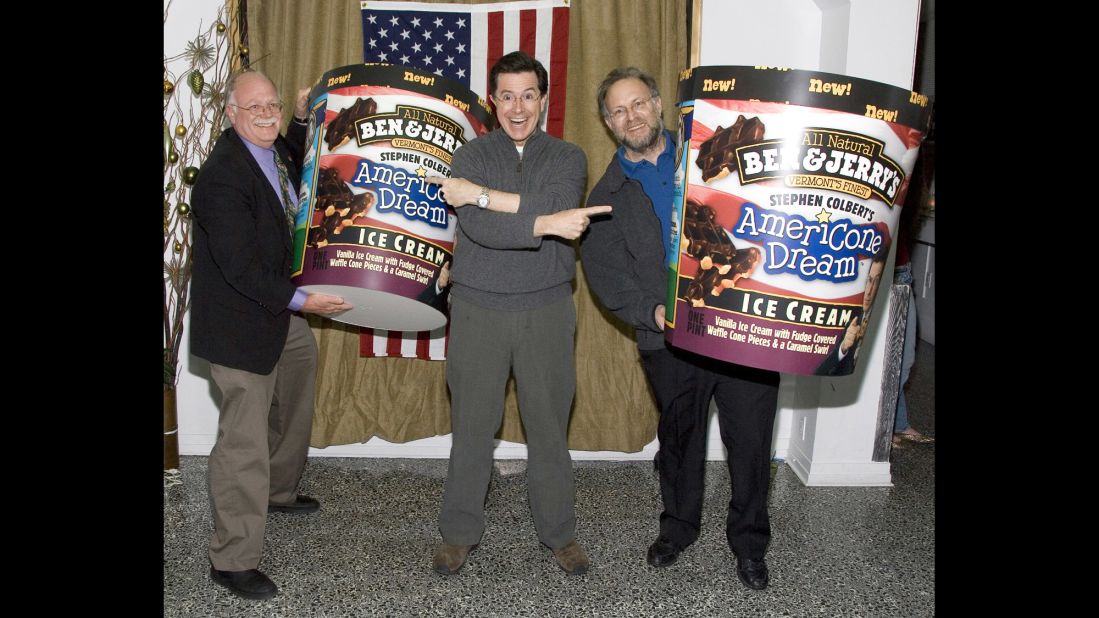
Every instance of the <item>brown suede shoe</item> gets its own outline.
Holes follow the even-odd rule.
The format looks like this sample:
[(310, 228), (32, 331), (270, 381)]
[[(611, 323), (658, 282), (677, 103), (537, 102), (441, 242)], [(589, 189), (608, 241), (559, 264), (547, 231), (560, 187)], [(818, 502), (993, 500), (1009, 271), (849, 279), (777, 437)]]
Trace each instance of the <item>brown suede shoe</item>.
[(469, 553), (476, 545), (455, 545), (444, 543), (439, 546), (433, 560), (433, 570), (442, 575), (451, 575), (457, 573), (459, 569), (463, 566)]
[(575, 540), (560, 548), (552, 551), (559, 566), (567, 573), (571, 575), (579, 575), (585, 573), (588, 569), (590, 565), (590, 561), (582, 547)]

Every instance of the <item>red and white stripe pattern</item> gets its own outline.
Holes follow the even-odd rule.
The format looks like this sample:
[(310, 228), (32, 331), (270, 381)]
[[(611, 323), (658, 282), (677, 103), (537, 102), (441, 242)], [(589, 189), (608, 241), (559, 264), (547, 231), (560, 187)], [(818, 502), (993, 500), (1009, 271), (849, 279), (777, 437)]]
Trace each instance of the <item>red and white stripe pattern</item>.
[(542, 129), (553, 136), (562, 137), (564, 116), (568, 55), (568, 28), (569, 20), (568, 3), (562, 0), (538, 1), (478, 5), (474, 8), (495, 7), (491, 10), (472, 12), (473, 36), (485, 36), (488, 45), (473, 47), (474, 59), (471, 63), (471, 84), (483, 84), (483, 93), (477, 88), (470, 88), (487, 100), (489, 70), (505, 54), (521, 49), (541, 62), (549, 74), (548, 105), (547, 112), (542, 121)]
[(423, 360), (445, 360), (448, 341), (449, 325), (431, 331), (407, 332), (368, 328), (361, 328), (360, 343), (360, 357), (393, 357), (416, 358)]

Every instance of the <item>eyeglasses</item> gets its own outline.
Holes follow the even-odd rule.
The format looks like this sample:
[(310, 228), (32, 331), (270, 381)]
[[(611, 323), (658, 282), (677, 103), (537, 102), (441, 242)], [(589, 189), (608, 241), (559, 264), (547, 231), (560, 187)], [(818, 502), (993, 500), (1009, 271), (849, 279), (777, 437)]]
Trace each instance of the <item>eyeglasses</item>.
[(283, 102), (273, 102), (265, 105), (256, 104), (246, 107), (233, 104), (229, 104), (236, 108), (248, 110), (252, 115), (258, 115), (264, 112), (279, 113), (283, 107)]
[(497, 104), (509, 105), (517, 100), (521, 101), (524, 105), (532, 104), (540, 99), (542, 95), (527, 91), (518, 97), (509, 92), (505, 93), (498, 97), (494, 95), (492, 95), (493, 100), (497, 102)]
[[(640, 115), (644, 113), (646, 109), (646, 105), (653, 100), (654, 96), (650, 98), (636, 101), (629, 106), (635, 114)], [(627, 107), (620, 107), (610, 111), (607, 115), (616, 122), (623, 120), (627, 114)]]

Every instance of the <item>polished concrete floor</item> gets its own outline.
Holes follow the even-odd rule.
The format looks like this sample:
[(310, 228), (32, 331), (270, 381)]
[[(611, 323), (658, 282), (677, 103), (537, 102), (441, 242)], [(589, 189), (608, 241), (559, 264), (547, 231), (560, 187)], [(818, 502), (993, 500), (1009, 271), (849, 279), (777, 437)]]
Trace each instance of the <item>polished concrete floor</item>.
[[(436, 521), (446, 472), (446, 460), (313, 458), (308, 461), (300, 491), (322, 500), (322, 510), (310, 515), (270, 514), (261, 569), (281, 588), (275, 599), (259, 602), (242, 600), (210, 581), (206, 547), (212, 527), (206, 491), (206, 457), (182, 457), (180, 482), (164, 489), (164, 616), (269, 616), (292, 617), (379, 616), (554, 616), (930, 616), (935, 614), (935, 445), (907, 444), (892, 450), (893, 487), (805, 487), (783, 462), (774, 466), (770, 499), (773, 538), (767, 556), (772, 585), (760, 593), (744, 587), (735, 576), (735, 561), (726, 544), (723, 530), (730, 485), (724, 462), (709, 463), (702, 535), (671, 568), (654, 569), (644, 561), (645, 550), (656, 534), (660, 504), (658, 484), (650, 462), (575, 462), (578, 539), (593, 561), (586, 576), (566, 576), (536, 538), (526, 499), (525, 461), (497, 461), (486, 505), (487, 528), (482, 541), (458, 576), (442, 577), (431, 571), (430, 562), (439, 537)], [(907, 391), (912, 426), (934, 436), (934, 347), (921, 341)]]

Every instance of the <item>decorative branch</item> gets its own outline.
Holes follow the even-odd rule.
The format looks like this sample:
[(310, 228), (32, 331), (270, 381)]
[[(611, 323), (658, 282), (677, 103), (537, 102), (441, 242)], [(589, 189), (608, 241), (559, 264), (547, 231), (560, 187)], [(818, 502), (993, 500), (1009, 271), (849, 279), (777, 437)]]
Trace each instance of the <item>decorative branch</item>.
[[(223, 8), (219, 8), (214, 23), (204, 30), (200, 24), (198, 33), (178, 55), (164, 57), (164, 202), (163, 207), (164, 257), (164, 343), (165, 385), (174, 386), (178, 378), (178, 359), (183, 329), (183, 318), (189, 307), (189, 287), (191, 276), (191, 239), (190, 190), (198, 176), (199, 170), (220, 134), (224, 119), (224, 88), (229, 72), (229, 56), (232, 52), (232, 46), (227, 35)], [(187, 67), (180, 75), (173, 74), (168, 65), (184, 60)], [(171, 2), (165, 5), (164, 19), (166, 25)]]

